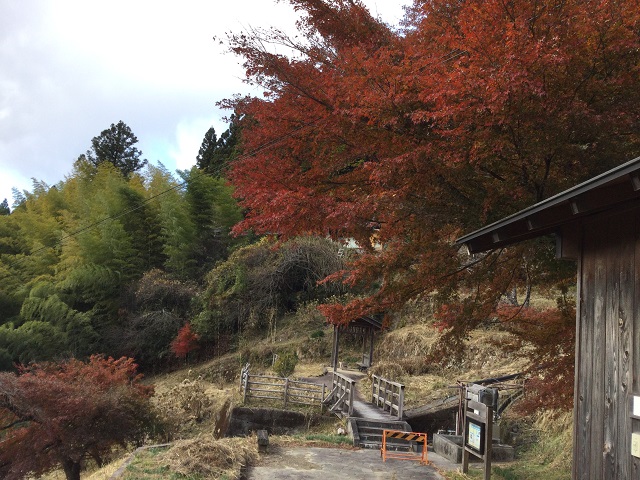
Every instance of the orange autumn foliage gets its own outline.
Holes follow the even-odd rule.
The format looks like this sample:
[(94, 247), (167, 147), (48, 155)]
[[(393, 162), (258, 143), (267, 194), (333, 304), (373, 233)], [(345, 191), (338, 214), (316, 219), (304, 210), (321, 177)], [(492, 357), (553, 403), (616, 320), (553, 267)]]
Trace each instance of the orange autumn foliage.
[[(469, 259), (452, 245), (456, 237), (533, 204), (640, 154), (640, 1), (574, 0), (470, 0), (415, 0), (408, 10), (401, 30), (394, 29), (373, 17), (358, 0), (288, 0), (302, 15), (295, 38), (276, 31), (253, 31), (228, 37), (231, 50), (243, 58), (248, 80), (263, 88), (264, 96), (239, 98), (225, 102), (241, 117), (243, 156), (233, 164), (229, 177), (247, 214), (234, 233), (278, 234), (282, 239), (308, 233), (355, 240), (364, 252), (333, 277), (350, 285), (370, 285), (369, 294), (344, 304), (323, 305), (322, 310), (332, 323), (346, 323), (361, 315), (391, 311), (422, 295), (433, 295), (440, 305), (460, 304), (446, 320), (446, 336), (455, 342), (471, 329), (488, 321), (503, 295), (516, 285), (546, 285), (571, 278), (575, 271), (549, 259), (550, 243), (541, 240)], [(371, 240), (373, 234), (382, 248), (374, 249)]]
[(192, 351), (197, 349), (199, 345), (198, 344), (199, 336), (193, 331), (189, 322), (187, 322), (178, 332), (177, 336), (171, 343), (171, 350), (177, 358), (185, 358)]

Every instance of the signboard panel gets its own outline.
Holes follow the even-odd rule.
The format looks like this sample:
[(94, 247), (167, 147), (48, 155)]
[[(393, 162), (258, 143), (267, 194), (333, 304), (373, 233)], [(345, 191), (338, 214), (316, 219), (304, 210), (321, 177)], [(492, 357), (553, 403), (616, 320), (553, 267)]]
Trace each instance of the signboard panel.
[(467, 417), (467, 426), (466, 430), (467, 434), (465, 441), (466, 446), (482, 455), (484, 454), (485, 425), (480, 423), (476, 423)]

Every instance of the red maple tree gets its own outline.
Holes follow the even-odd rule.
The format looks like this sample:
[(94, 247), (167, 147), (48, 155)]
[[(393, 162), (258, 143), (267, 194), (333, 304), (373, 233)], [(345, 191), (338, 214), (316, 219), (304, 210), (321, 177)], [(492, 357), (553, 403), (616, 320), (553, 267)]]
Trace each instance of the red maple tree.
[(100, 466), (115, 444), (124, 445), (128, 442), (142, 439), (153, 420), (149, 400), (154, 387), (140, 384), (141, 376), (136, 373), (137, 365), (129, 358), (114, 359), (92, 356), (87, 363), (74, 359), (61, 363), (33, 364), (21, 367), (18, 374), (0, 372), (0, 433), (0, 476), (8, 480), (41, 474), (62, 466), (68, 480), (79, 480), (81, 470), (87, 458), (91, 457)]
[(176, 357), (184, 359), (191, 352), (197, 349), (199, 345), (198, 344), (199, 336), (193, 331), (189, 322), (187, 322), (184, 326), (180, 328), (176, 337), (171, 343), (171, 349)]
[[(383, 282), (373, 297), (324, 310), (333, 321), (345, 322), (369, 309), (382, 310), (434, 289), (449, 295), (455, 290), (443, 288), (461, 264), (451, 240), (461, 234), (542, 199), (640, 153), (640, 94), (636, 85), (640, 67), (640, 39), (636, 31), (640, 18), (638, 1), (606, 2), (590, 0), (550, 1), (416, 1), (406, 19), (406, 28), (398, 33), (376, 19), (356, 0), (289, 0), (303, 15), (298, 27), (306, 42), (292, 39), (279, 32), (255, 32), (230, 37), (231, 48), (244, 58), (248, 77), (265, 88), (265, 98), (243, 98), (231, 103), (243, 117), (244, 157), (234, 164), (231, 178), (248, 213), (235, 232), (276, 233), (284, 237), (308, 233), (354, 238), (367, 251), (341, 277), (350, 282)], [(299, 55), (289, 57), (268, 51), (269, 42), (291, 46)], [(521, 251), (497, 263), (508, 273), (520, 262)], [(370, 245), (373, 232), (384, 249), (376, 253)]]
[[(495, 316), (500, 297), (516, 285), (548, 283), (574, 274), (571, 270), (549, 262), (549, 242), (533, 242), (470, 259), (460, 255), (451, 241), (459, 235), (508, 215), (640, 154), (640, 34), (640, 3), (636, 0), (611, 1), (593, 0), (453, 0), (415, 0), (406, 16), (403, 29), (396, 31), (372, 16), (358, 0), (288, 0), (302, 15), (297, 39), (276, 31), (254, 31), (229, 37), (230, 48), (244, 59), (248, 79), (264, 88), (264, 98), (242, 98), (227, 102), (242, 119), (243, 150), (249, 153), (235, 162), (230, 177), (248, 214), (234, 232), (276, 233), (284, 238), (307, 233), (355, 239), (366, 252), (333, 278), (350, 283), (372, 285), (371, 294), (346, 304), (324, 305), (323, 311), (333, 323), (346, 323), (361, 315), (397, 308), (409, 299), (429, 294), (458, 313), (441, 318), (452, 339)], [(268, 48), (273, 44), (286, 46), (296, 54), (288, 56)], [(372, 236), (383, 248), (374, 250)]]

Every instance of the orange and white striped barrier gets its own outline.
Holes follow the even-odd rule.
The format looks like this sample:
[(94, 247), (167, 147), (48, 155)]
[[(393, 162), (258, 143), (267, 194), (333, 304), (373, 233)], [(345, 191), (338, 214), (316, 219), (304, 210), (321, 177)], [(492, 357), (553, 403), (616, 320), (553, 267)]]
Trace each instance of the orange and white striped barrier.
[[(381, 454), (384, 462), (387, 458), (391, 458), (403, 460), (411, 460), (418, 461), (425, 466), (428, 462), (427, 455), (427, 433), (408, 432), (392, 430), (383, 430)], [(422, 454), (415, 454), (412, 452), (407, 452), (387, 451), (387, 439), (398, 439), (408, 441), (408, 447), (412, 447), (412, 442), (416, 442), (417, 446), (422, 443)]]

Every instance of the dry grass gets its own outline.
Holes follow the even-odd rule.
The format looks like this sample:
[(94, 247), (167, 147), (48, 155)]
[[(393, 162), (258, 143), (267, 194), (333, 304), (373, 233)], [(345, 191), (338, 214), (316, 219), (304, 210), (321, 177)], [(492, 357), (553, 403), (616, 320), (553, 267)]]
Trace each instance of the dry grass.
[(82, 478), (86, 480), (109, 480), (112, 476), (124, 462), (128, 458), (129, 454), (128, 454), (116, 459), (105, 465), (101, 468), (93, 472), (87, 476)]
[(192, 379), (193, 373), (188, 371), (181, 382), (176, 383), (177, 378), (173, 376), (169, 382), (158, 379), (156, 395), (151, 399), (164, 427), (162, 431), (158, 432), (159, 439), (164, 442), (182, 438), (188, 438), (203, 432), (223, 432), (228, 420), (228, 416), (232, 405), (239, 402), (239, 390), (237, 385), (229, 384), (222, 388), (199, 377)]
[(572, 429), (573, 425), (572, 412), (564, 412), (544, 411), (537, 416), (534, 421), (533, 426), (535, 430), (535, 440), (531, 448), (526, 455), (526, 459), (533, 463), (547, 466), (550, 470), (554, 470), (564, 472), (570, 472), (572, 459)]
[[(109, 480), (116, 470), (120, 467), (130, 454), (128, 453), (123, 453), (113, 460), (100, 468), (90, 466), (87, 470), (83, 471), (82, 476), (83, 480)], [(66, 480), (66, 477), (62, 469), (59, 469), (46, 474), (39, 477), (39, 480)]]
[[(465, 342), (466, 347), (462, 359), (444, 358), (436, 364), (426, 362), (432, 347), (438, 338), (439, 332), (431, 325), (423, 323), (399, 328), (386, 334), (376, 348), (376, 362), (369, 372), (405, 384), (405, 406), (410, 409), (456, 394), (456, 390), (448, 387), (455, 386), (457, 380), (465, 382), (507, 375), (520, 372), (527, 368), (528, 360), (522, 356), (506, 353), (499, 348), (499, 344), (508, 344), (514, 339), (509, 333), (495, 330), (479, 330), (472, 332)], [(371, 384), (370, 380), (364, 380), (359, 387), (364, 396), (368, 398)]]
[(159, 456), (158, 460), (169, 467), (170, 471), (181, 475), (215, 479), (223, 478), (236, 479), (240, 478), (242, 469), (258, 457), (256, 436), (233, 438), (216, 439), (210, 435), (200, 435), (194, 438), (177, 442), (167, 451)]
[[(499, 480), (536, 480), (540, 479), (551, 480), (569, 480), (571, 476), (572, 438), (572, 412), (562, 412), (546, 411), (524, 421), (517, 422), (519, 436), (516, 451), (520, 454), (515, 462), (507, 464), (497, 465), (492, 468), (492, 479)], [(469, 475), (452, 472), (443, 472), (448, 480), (462, 480), (483, 478), (481, 470), (477, 467), (470, 469)]]
[(319, 377), (324, 375), (328, 370), (328, 365), (324, 363), (314, 362), (312, 363), (298, 363), (295, 368), (294, 373), (292, 377), (297, 379)]
[(381, 339), (376, 348), (376, 356), (383, 360), (393, 360), (397, 361), (409, 358), (423, 358), (429, 353), (432, 346), (438, 338), (438, 332), (432, 325), (426, 324), (414, 324), (388, 332)]

